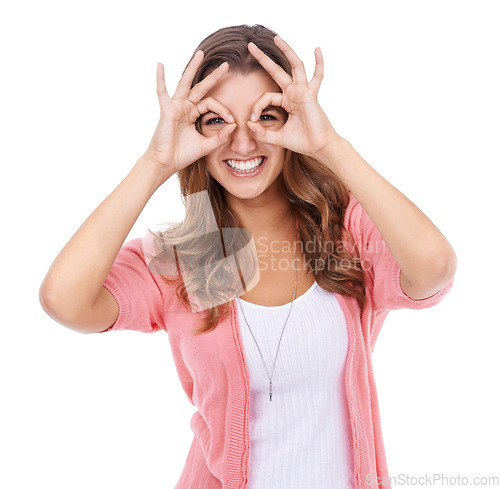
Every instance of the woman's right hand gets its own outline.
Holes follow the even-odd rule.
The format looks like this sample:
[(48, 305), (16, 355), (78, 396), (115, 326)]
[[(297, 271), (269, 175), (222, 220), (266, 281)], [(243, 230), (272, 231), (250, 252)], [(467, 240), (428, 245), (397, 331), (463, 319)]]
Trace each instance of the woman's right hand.
[[(202, 51), (198, 50), (184, 72), (172, 98), (168, 95), (165, 83), (163, 64), (158, 63), (157, 70), (157, 91), (160, 107), (160, 119), (150, 144), (143, 157), (153, 163), (162, 174), (170, 175), (186, 167), (228, 141), (229, 136), (236, 126), (234, 119), (227, 108), (222, 104), (211, 97), (203, 98), (206, 94), (227, 71), (229, 64), (225, 62), (192, 88), (190, 89), (193, 78), (204, 56)], [(200, 116), (209, 111), (213, 111), (222, 117), (227, 123), (226, 127), (210, 138), (200, 134), (195, 127), (195, 122)]]

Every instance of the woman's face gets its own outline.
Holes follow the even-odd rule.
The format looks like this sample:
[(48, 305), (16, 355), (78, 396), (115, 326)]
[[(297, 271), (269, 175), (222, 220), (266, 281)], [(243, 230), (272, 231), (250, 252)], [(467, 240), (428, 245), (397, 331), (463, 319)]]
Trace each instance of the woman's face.
[[(257, 141), (247, 123), (251, 117), (253, 106), (264, 93), (269, 92), (281, 93), (281, 89), (269, 75), (261, 71), (255, 71), (245, 75), (227, 72), (205, 96), (212, 97), (227, 107), (234, 118), (236, 127), (229, 137), (228, 141), (205, 157), (208, 172), (225, 190), (238, 199), (253, 199), (265, 193), (272, 193), (276, 190), (273, 184), (283, 168), (285, 148)], [(288, 115), (282, 107), (269, 107), (263, 111), (257, 123), (270, 130), (277, 130), (285, 124)], [(223, 128), (226, 123), (218, 114), (209, 111), (200, 118), (202, 134), (209, 137), (214, 135)], [(249, 167), (248, 171), (242, 171), (242, 166)]]

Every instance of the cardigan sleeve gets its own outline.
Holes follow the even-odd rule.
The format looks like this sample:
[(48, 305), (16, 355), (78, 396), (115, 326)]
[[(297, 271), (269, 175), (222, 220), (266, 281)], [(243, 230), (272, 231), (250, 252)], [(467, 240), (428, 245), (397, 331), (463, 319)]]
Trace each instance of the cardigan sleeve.
[(401, 287), (400, 278), (401, 270), (380, 233), (369, 216), (350, 191), (350, 201), (346, 209), (344, 225), (352, 235), (359, 253), (362, 267), (365, 272), (365, 293), (370, 297), (374, 311), (393, 310), (405, 308), (414, 309), (422, 309), (431, 307), (442, 301), (451, 288), (454, 281), (454, 276), (438, 291), (430, 297), (422, 299), (413, 299), (406, 295)]
[(109, 328), (101, 332), (121, 330), (133, 330), (148, 333), (152, 333), (167, 329), (165, 323), (165, 311), (162, 282), (161, 276), (151, 273), (147, 266), (143, 251), (141, 237), (126, 242), (120, 250), (103, 285), (112, 293), (118, 304), (119, 312), (115, 323)]

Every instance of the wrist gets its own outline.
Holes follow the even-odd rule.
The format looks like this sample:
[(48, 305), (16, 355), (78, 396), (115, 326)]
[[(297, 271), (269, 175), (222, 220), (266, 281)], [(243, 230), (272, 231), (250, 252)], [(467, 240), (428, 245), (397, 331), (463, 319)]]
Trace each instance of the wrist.
[(138, 159), (131, 171), (131, 173), (137, 174), (149, 184), (154, 192), (176, 172), (167, 167), (160, 165), (145, 154)]
[(337, 162), (340, 158), (342, 153), (346, 151), (350, 144), (348, 140), (343, 138), (336, 133), (332, 135), (327, 144), (325, 144), (321, 150), (316, 153), (315, 158), (326, 165), (333, 170)]

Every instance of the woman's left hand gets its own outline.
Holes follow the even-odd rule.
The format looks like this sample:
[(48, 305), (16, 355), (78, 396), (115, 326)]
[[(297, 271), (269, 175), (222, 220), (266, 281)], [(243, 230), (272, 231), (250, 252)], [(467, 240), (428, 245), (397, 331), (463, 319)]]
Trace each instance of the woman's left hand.
[[(252, 121), (247, 122), (249, 126), (255, 133), (255, 137), (260, 141), (289, 149), (297, 153), (301, 153), (318, 159), (322, 153), (330, 144), (334, 144), (342, 139), (336, 132), (317, 101), (317, 96), (324, 73), (324, 63), (320, 48), (316, 48), (315, 53), (316, 66), (313, 77), (308, 84), (304, 64), (292, 49), (279, 36), (275, 36), (274, 41), (287, 58), (292, 66), (292, 77), (287, 73), (254, 44), (249, 42), (248, 48), (251, 53), (281, 88), (282, 93), (272, 92), (265, 93), (256, 103), (254, 107)], [(288, 113), (288, 118), (285, 124), (278, 130), (267, 129), (255, 122), (259, 120), (262, 110), (270, 105), (281, 107)]]

